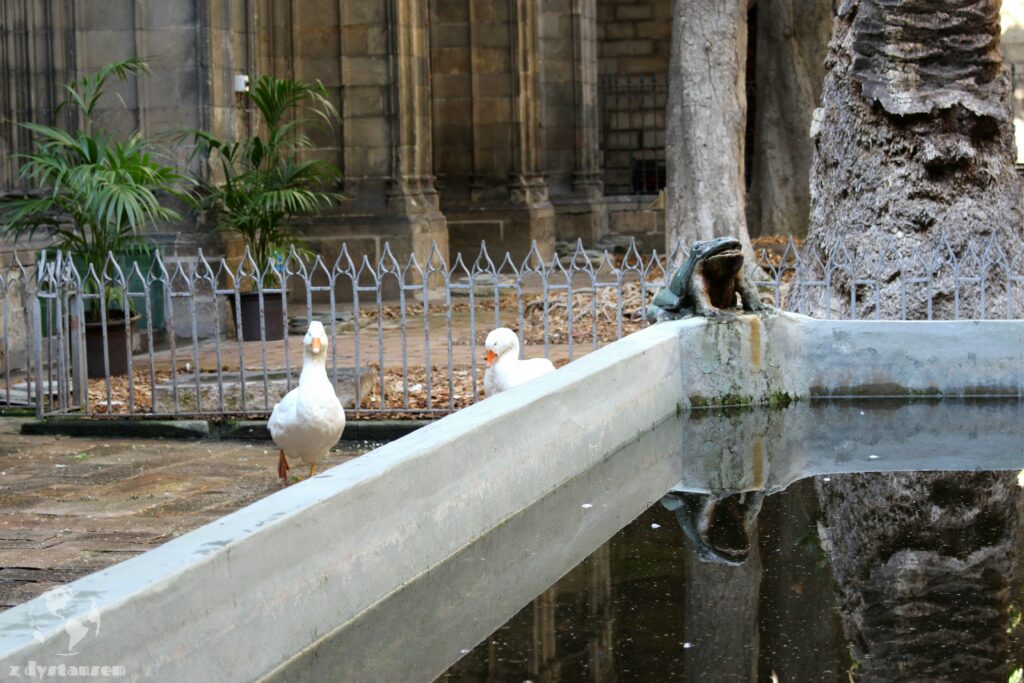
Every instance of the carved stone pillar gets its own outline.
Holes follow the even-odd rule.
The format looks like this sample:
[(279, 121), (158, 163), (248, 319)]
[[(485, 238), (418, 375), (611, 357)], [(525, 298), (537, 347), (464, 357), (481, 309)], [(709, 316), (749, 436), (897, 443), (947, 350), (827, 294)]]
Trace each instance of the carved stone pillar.
[(530, 671), (533, 676), (542, 681), (555, 681), (560, 680), (559, 672), (560, 664), (558, 660), (557, 641), (557, 611), (558, 589), (553, 587), (540, 594), (533, 602), (533, 644)]
[(438, 147), (434, 168), (441, 179), (441, 204), (448, 222), (452, 250), (474, 256), (484, 240), (493, 254), (509, 251), (517, 262), (525, 256), (533, 240), (546, 258), (554, 252), (554, 212), (548, 197), (548, 184), (541, 172), (538, 77), (541, 60), (538, 43), (539, 0), (431, 0), (431, 69), (437, 89), (432, 92), (435, 143)]
[(447, 257), (448, 241), (445, 217), (440, 213), (432, 174), (429, 45), (426, 3), (421, 0), (385, 0), (378, 2), (341, 2), (341, 36), (343, 147), (346, 194), (351, 197), (343, 216), (353, 243), (367, 243), (360, 251), (379, 250), (383, 237), (401, 250), (400, 243), (407, 239), (409, 249), (423, 259), (434, 241)]
[(555, 213), (558, 238), (571, 241), (581, 237), (588, 245), (607, 233), (607, 211), (602, 182), (598, 107), (597, 0), (544, 0), (539, 17), (539, 57), (540, 164)]
[(510, 49), (512, 66), (513, 104), (512, 138), (513, 142), (513, 168), (510, 176), (509, 189), (511, 202), (524, 205), (529, 213), (530, 239), (536, 242), (543, 258), (549, 258), (554, 252), (555, 229), (554, 210), (548, 197), (548, 187), (539, 169), (539, 91), (538, 0), (511, 0), (510, 13), (512, 24)]
[(484, 43), (483, 34), (487, 31), (480, 23), (481, 16), (491, 18), (489, 8), (480, 6), (488, 0), (467, 0), (466, 4), (469, 51), (468, 57), (470, 110), (471, 118), (469, 122), (471, 145), (471, 163), (469, 177), (469, 196), (472, 201), (478, 201), (483, 197), (486, 184), (486, 162), (483, 158), (484, 146), (482, 142), (484, 137), (479, 127), (487, 114), (488, 100), (483, 94), (493, 91), (493, 87), (489, 88), (481, 69), (483, 61), (479, 59)]
[(572, 25), (573, 29), (574, 89), (576, 124), (576, 166), (573, 183), (578, 193), (591, 199), (603, 199), (603, 183), (601, 175), (601, 156), (599, 131), (597, 29), (597, 15), (596, 0), (573, 0)]
[(514, 0), (514, 28), (510, 45), (513, 67), (513, 132), (514, 168), (510, 178), (510, 192), (513, 200), (529, 203), (547, 201), (547, 187), (538, 171), (538, 73), (537, 18), (533, 0)]
[(388, 202), (393, 210), (416, 219), (411, 223), (413, 251), (422, 257), (427, 255), (434, 241), (447, 256), (447, 224), (439, 209), (438, 196), (434, 186), (431, 119), (428, 16), (427, 4), (421, 0), (389, 0), (390, 22), (391, 86), (389, 96), (389, 113), (392, 119), (391, 140), (391, 182), (388, 191)]

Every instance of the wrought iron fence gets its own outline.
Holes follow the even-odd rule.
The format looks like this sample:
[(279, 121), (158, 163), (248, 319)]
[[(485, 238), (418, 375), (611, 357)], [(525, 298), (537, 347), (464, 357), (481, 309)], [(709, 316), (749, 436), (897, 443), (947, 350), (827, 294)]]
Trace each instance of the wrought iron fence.
[[(17, 255), (0, 276), (2, 315), (0, 404), (32, 406), (40, 417), (67, 414), (171, 417), (266, 416), (282, 395), (296, 385), (301, 362), (301, 337), (310, 319), (322, 319), (332, 341), (328, 369), (351, 416), (441, 416), (481, 398), (483, 338), (490, 329), (504, 325), (517, 330), (525, 355), (543, 355), (563, 363), (645, 326), (644, 308), (666, 279), (666, 263), (680, 263), (687, 250), (678, 246), (667, 260), (656, 252), (641, 254), (633, 244), (623, 254), (589, 252), (580, 245), (571, 253), (544, 260), (535, 247), (522, 262), (492, 257), (485, 246), (470, 260), (459, 253), (449, 264), (435, 247), (423, 262), (413, 256), (401, 263), (387, 244), (378, 260), (354, 259), (345, 245), (333, 263), (292, 254), (281, 262), (258, 267), (247, 253), (238, 264), (197, 253), (194, 259), (169, 261), (156, 254), (149, 263), (109, 257), (101, 273), (90, 267), (84, 273), (65, 255), (44, 252), (33, 262)], [(934, 317), (1018, 317), (1024, 298), (1024, 255), (1019, 248), (1007, 251), (992, 239), (954, 249), (942, 239), (925, 253), (875, 256), (858, 260), (839, 249), (822, 258), (791, 241), (761, 255), (746, 273), (766, 299), (787, 310), (814, 315), (881, 318)], [(256, 308), (255, 326), (246, 331), (245, 304), (249, 299)], [(883, 311), (883, 298), (900, 302)]]

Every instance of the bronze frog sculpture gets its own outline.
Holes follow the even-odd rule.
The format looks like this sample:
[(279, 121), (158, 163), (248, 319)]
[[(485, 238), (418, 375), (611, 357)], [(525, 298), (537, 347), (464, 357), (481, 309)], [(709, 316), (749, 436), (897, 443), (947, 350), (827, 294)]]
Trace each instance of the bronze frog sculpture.
[(698, 316), (713, 318), (729, 316), (728, 310), (736, 307), (736, 294), (740, 295), (743, 310), (750, 312), (764, 312), (770, 308), (761, 302), (755, 287), (743, 278), (743, 257), (740, 240), (732, 237), (721, 237), (712, 240), (695, 242), (687, 260), (674, 274), (668, 287), (663, 289), (655, 296), (646, 313), (648, 320), (655, 322)]

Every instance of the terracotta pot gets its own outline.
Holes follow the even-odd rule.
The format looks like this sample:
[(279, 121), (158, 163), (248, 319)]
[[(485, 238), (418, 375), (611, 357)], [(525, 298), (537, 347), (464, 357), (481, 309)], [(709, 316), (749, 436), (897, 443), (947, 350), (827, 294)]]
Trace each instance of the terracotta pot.
[[(128, 353), (126, 349), (126, 330), (123, 318), (108, 318), (105, 324), (110, 376), (122, 376), (128, 373)], [(89, 378), (101, 378), (105, 377), (104, 356), (104, 340), (103, 331), (104, 323), (98, 321), (85, 323), (86, 352)], [(140, 316), (136, 313), (129, 321), (129, 327), (133, 332), (135, 323), (139, 320)]]
[[(260, 327), (259, 292), (244, 292), (239, 295), (240, 302), (242, 341), (257, 341), (261, 340)], [(263, 294), (263, 307), (265, 322), (265, 339), (269, 341), (283, 339), (285, 326), (284, 322), (283, 306), (280, 294)], [(232, 322), (237, 324), (236, 300), (234, 295), (227, 295), (231, 306)]]

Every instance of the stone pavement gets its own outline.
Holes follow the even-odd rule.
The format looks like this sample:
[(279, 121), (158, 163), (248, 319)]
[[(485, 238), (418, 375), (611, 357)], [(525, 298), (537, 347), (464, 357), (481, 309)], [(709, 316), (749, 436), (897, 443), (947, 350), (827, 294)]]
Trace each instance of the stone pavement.
[[(280, 489), (276, 473), (277, 452), (271, 442), (151, 440), (20, 435), (20, 418), (0, 418), (0, 610), (19, 604), (55, 586), (99, 570), (150, 549)], [(334, 466), (365, 452), (370, 446), (353, 442), (328, 455), (327, 466)], [(306, 475), (293, 468), (292, 474)]]

